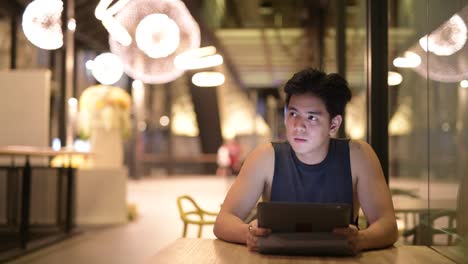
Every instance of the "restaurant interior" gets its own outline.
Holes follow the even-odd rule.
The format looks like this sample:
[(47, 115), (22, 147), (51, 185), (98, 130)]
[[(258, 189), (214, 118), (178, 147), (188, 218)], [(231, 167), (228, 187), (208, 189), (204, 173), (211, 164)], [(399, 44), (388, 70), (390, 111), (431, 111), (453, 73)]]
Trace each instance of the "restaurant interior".
[[(400, 257), (386, 262), (372, 262), (373, 251), (366, 263), (409, 263), (402, 257), (410, 246), (427, 250), (415, 259), (429, 263), (468, 263), (468, 44), (468, 0), (319, 0), (9, 0), (0, 2), (0, 167), (0, 262), (25, 263), (211, 263), (235, 261), (217, 256), (218, 252), (230, 250), (213, 235), (213, 223), (229, 189), (249, 152), (262, 143), (286, 140), (283, 84), (297, 71), (310, 67), (338, 73), (347, 79), (353, 96), (345, 110), (343, 126), (336, 137), (367, 141), (373, 148), (381, 164), (392, 197), (399, 234), (395, 247), (401, 251)], [(214, 243), (213, 259), (201, 259), (196, 253), (177, 259), (172, 255), (186, 241)], [(238, 249), (247, 262), (278, 263), (273, 259), (249, 259), (248, 250)], [(365, 216), (360, 214), (362, 228), (366, 228)]]

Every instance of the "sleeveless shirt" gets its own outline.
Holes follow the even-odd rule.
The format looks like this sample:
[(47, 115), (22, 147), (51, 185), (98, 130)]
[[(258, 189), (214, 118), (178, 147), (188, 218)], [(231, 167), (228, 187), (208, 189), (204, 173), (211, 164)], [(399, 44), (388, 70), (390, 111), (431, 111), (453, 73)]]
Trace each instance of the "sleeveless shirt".
[(345, 203), (351, 205), (351, 215), (350, 224), (358, 224), (353, 219), (353, 190), (349, 148), (349, 139), (335, 139), (331, 138), (328, 152), (324, 160), (318, 164), (310, 165), (304, 163), (299, 160), (288, 142), (272, 143), (275, 154), (275, 162), (270, 201), (294, 202), (329, 203)]

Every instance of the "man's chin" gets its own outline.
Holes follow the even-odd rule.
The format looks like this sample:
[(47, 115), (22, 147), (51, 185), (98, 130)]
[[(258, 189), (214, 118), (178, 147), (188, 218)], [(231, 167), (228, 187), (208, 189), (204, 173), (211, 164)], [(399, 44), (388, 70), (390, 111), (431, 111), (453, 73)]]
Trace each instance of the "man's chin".
[(299, 154), (306, 153), (309, 148), (306, 144), (302, 143), (298, 143), (293, 141), (294, 142), (290, 142), (290, 144), (294, 152)]

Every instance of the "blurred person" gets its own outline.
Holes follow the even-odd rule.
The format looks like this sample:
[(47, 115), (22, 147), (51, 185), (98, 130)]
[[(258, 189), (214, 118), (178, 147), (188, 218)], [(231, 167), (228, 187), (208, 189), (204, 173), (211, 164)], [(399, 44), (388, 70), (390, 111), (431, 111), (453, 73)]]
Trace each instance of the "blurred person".
[(219, 176), (224, 176), (237, 175), (240, 169), (242, 161), (241, 156), (242, 152), (241, 147), (237, 139), (237, 135), (224, 144), (219, 148), (217, 154), (217, 158), (218, 168), (216, 174)]
[[(256, 251), (259, 237), (268, 236), (271, 230), (258, 227), (256, 219), (247, 224), (243, 221), (256, 204), (260, 197), (265, 201), (309, 202), (320, 203), (346, 203), (351, 205), (353, 216), (347, 228), (337, 228), (332, 232), (346, 237), (349, 246), (356, 253), (362, 250), (387, 247), (397, 241), (398, 233), (394, 211), (390, 193), (379, 161), (374, 151), (366, 142), (354, 140), (333, 138), (342, 123), (344, 108), (351, 98), (351, 92), (345, 79), (337, 74), (327, 74), (321, 71), (309, 68), (296, 73), (285, 85), (284, 89), (286, 94), (285, 109), (286, 142), (269, 143), (258, 146), (247, 156), (238, 176), (227, 194), (215, 223), (214, 232), (218, 238), (230, 242), (246, 244), (249, 250)], [(361, 231), (357, 227), (358, 211), (361, 206), (369, 226)]]

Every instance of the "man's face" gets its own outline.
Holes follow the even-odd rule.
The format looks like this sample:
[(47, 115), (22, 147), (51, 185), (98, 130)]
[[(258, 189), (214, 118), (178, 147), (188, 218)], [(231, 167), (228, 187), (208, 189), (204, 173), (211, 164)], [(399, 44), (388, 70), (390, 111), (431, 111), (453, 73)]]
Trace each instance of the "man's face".
[(322, 147), (327, 146), (330, 135), (334, 130), (330, 129), (333, 127), (330, 121), (330, 116), (322, 99), (312, 94), (301, 94), (297, 95), (292, 95), (290, 99), (286, 114), (286, 129), (287, 139), (295, 152), (298, 154), (305, 154), (321, 150)]

